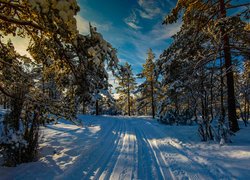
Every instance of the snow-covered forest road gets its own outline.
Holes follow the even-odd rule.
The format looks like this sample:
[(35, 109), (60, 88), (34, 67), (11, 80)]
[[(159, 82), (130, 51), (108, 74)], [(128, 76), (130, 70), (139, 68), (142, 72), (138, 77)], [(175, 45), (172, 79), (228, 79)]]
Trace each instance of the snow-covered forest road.
[[(196, 134), (196, 126), (166, 126), (148, 118), (100, 116), (80, 116), (83, 120), (84, 127), (77, 127), (65, 121), (55, 125), (50, 125), (43, 130), (43, 136), (41, 148), (41, 157), (38, 162), (23, 164), (15, 168), (0, 168), (1, 178), (6, 179), (12, 178), (19, 179), (235, 179), (240, 179), (248, 176), (248, 169), (250, 166), (250, 155), (249, 146), (242, 144), (236, 144), (233, 146), (220, 146), (216, 144), (208, 144), (199, 142), (199, 139)], [(242, 133), (246, 132), (250, 129), (242, 129)]]

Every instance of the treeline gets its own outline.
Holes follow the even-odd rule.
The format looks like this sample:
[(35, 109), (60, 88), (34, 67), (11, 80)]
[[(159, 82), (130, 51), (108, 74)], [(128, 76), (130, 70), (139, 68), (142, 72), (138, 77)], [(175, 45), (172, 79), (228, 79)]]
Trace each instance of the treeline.
[[(23, 0), (21, 1), (0, 1), (0, 7), (1, 11), (0, 20), (0, 90), (1, 100), (8, 110), (1, 119), (0, 124), (0, 152), (3, 156), (7, 166), (14, 166), (19, 163), (32, 161), (37, 158), (37, 151), (40, 134), (39, 126), (55, 119), (63, 118), (68, 119), (77, 124), (76, 116), (80, 106), (83, 107), (87, 104), (94, 104), (100, 93), (108, 94), (109, 83), (107, 70), (114, 73), (119, 61), (116, 56), (116, 51), (108, 42), (103, 39), (101, 34), (97, 32), (95, 28), (90, 25), (90, 31), (89, 35), (80, 35), (77, 29), (75, 15), (80, 9), (76, 1), (68, 0), (38, 1), (33, 1)], [(6, 43), (3, 38), (7, 38), (13, 36), (29, 39), (29, 45), (27, 51), (32, 58), (18, 54), (13, 44), (10, 40)]]
[[(154, 57), (150, 49), (148, 53), (148, 58), (143, 66), (143, 72), (138, 75), (146, 80), (138, 87), (131, 99), (126, 105), (122, 104), (120, 105), (126, 113), (127, 105), (133, 107), (134, 114), (150, 114), (154, 117), (156, 111), (160, 121), (169, 124), (190, 124), (194, 122), (199, 123), (199, 133), (204, 141), (210, 140), (229, 141), (230, 134), (239, 130), (239, 127), (237, 119), (241, 118), (247, 127), (248, 120), (250, 116), (250, 47), (250, 27), (248, 22), (249, 18), (249, 3), (243, 4), (234, 4), (230, 1), (219, 0), (215, 1), (191, 1), (179, 0), (175, 7), (165, 19), (163, 23), (167, 25), (174, 23), (182, 16), (182, 25), (180, 31), (173, 36), (173, 42), (160, 56), (155, 62), (151, 61)], [(128, 98), (130, 93), (125, 93), (135, 89), (126, 82), (123, 95), (119, 98), (118, 102), (123, 102), (124, 97)], [(131, 74), (129, 79), (133, 79)], [(118, 83), (123, 87), (123, 83)]]
[[(173, 43), (161, 54), (159, 58), (155, 58), (153, 51), (149, 48), (147, 59), (143, 66), (143, 71), (135, 76), (131, 66), (127, 63), (120, 65), (116, 56), (116, 50), (89, 24), (90, 35), (81, 35), (77, 30), (75, 16), (80, 9), (75, 0), (31, 1), (23, 0), (21, 1), (0, 1), (0, 96), (0, 103), (9, 110), (0, 119), (0, 153), (4, 155), (5, 165), (14, 166), (20, 163), (32, 161), (37, 158), (37, 151), (40, 134), (40, 126), (48, 122), (62, 118), (70, 120), (75, 124), (79, 124), (76, 117), (78, 112), (97, 114), (152, 115), (153, 118), (157, 117), (161, 122), (168, 124), (186, 124), (198, 123), (200, 136), (205, 141), (209, 140), (228, 141), (230, 134), (239, 130), (237, 119), (241, 118), (247, 126), (250, 113), (250, 52), (249, 45), (250, 41), (249, 10), (249, 4), (233, 4), (229, 1), (219, 0), (213, 1), (179, 0), (176, 6), (165, 19), (163, 23), (167, 25), (176, 22), (182, 15), (182, 26), (179, 32), (173, 36)], [(27, 50), (32, 58), (18, 54), (12, 42), (2, 40), (11, 36), (15, 36), (29, 39), (30, 43)], [(118, 99), (113, 98), (108, 72), (113, 74), (118, 85), (116, 88)], [(143, 82), (139, 85), (136, 84), (136, 78), (140, 78)]]
[[(165, 96), (165, 100), (170, 99), (169, 105), (174, 104), (174, 111), (177, 115), (184, 111), (190, 111), (196, 116), (201, 114), (201, 119), (199, 132), (203, 140), (222, 138), (226, 139), (225, 134), (225, 123), (229, 122), (229, 127), (232, 132), (236, 132), (240, 129), (237, 120), (241, 115), (246, 124), (249, 117), (249, 59), (250, 55), (249, 42), (249, 24), (246, 22), (249, 17), (249, 4), (239, 4), (235, 5), (230, 1), (219, 0), (215, 1), (185, 1), (179, 0), (176, 6), (165, 19), (163, 24), (170, 24), (176, 22), (180, 14), (183, 12), (182, 22), (182, 26), (179, 32), (173, 37), (174, 41), (168, 49), (164, 51), (158, 62), (163, 79), (165, 80), (164, 86), (170, 87), (169, 90), (170, 96)], [(218, 133), (210, 126), (215, 119), (219, 121)]]

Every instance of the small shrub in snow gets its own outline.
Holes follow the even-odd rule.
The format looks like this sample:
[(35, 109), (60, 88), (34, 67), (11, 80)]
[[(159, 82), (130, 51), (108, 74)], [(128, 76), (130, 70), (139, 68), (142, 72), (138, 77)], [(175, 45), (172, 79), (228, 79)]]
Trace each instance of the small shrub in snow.
[(210, 123), (211, 122), (205, 121), (199, 121), (198, 124), (199, 122), (198, 132), (200, 137), (202, 141), (214, 140), (213, 129)]
[(180, 113), (178, 113), (172, 110), (171, 110), (167, 112), (166, 113), (163, 117), (161, 114), (160, 118), (160, 122), (165, 123), (163, 124), (167, 124), (174, 125), (172, 124), (181, 125), (192, 125), (194, 120), (193, 119), (192, 113), (187, 110)]
[(235, 134), (229, 129), (229, 125), (220, 119), (208, 120), (200, 119), (202, 120), (198, 121), (199, 125), (198, 132), (200, 136), (202, 141), (206, 141), (211, 140), (217, 141), (220, 145), (224, 145), (226, 143), (231, 143), (231, 139), (230, 137)]
[(1, 128), (2, 130), (0, 136), (0, 152), (1, 150), (3, 155), (4, 161), (4, 165), (9, 166), (15, 166), (20, 163), (33, 161), (36, 159), (37, 155), (38, 142), (39, 132), (39, 125), (38, 127), (36, 116), (32, 116), (32, 119), (26, 119), (26, 122), (22, 119), (19, 120), (19, 124), (18, 129), (17, 129), (10, 125), (12, 124), (9, 122), (13, 122), (13, 118), (10, 114), (6, 114), (3, 122), (3, 126)]
[(175, 123), (175, 114), (171, 111), (167, 112), (164, 116), (160, 116), (160, 122), (162, 122), (162, 123), (171, 125)]
[(4, 160), (5, 161), (5, 165), (10, 166), (14, 166), (20, 162), (22, 162), (21, 161), (23, 150), (27, 148), (27, 142), (23, 137), (24, 132), (22, 131), (21, 130), (16, 132), (12, 129), (8, 129), (1, 135), (0, 140), (0, 147), (2, 151)]
[(215, 133), (217, 141), (221, 144), (219, 145), (224, 145), (226, 143), (230, 143), (232, 142), (230, 138), (230, 137), (235, 134), (229, 130), (231, 129), (227, 128), (230, 127), (222, 121), (220, 121), (218, 122), (217, 133)]

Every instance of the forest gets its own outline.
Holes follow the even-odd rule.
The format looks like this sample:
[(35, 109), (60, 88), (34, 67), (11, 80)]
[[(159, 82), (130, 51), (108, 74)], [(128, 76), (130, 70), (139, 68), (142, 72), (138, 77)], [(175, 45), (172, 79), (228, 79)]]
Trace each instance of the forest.
[[(112, 144), (112, 133), (119, 133), (120, 126), (120, 141), (128, 146), (136, 144), (136, 148), (128, 149), (122, 144), (119, 157), (111, 173), (106, 165), (91, 159), (95, 154), (88, 155), (90, 159), (77, 158), (76, 165), (66, 167), (73, 171), (66, 172), (66, 177), (58, 176), (59, 179), (136, 179), (164, 179), (171, 176), (171, 179), (195, 178), (186, 172), (186, 176), (180, 176), (181, 171), (171, 169), (167, 172), (168, 167), (161, 169), (160, 163), (171, 162), (163, 158), (161, 151), (171, 151), (167, 148), (161, 148), (160, 143), (167, 144), (164, 139), (175, 133), (183, 139), (183, 131), (195, 131), (190, 137), (199, 139), (193, 144), (202, 144), (206, 148), (213, 146), (223, 146), (227, 147), (242, 142), (240, 138), (234, 140), (241, 132), (249, 136), (250, 102), (250, 3), (246, 1), (220, 0), (182, 0), (174, 1), (174, 5), (169, 12), (164, 12), (161, 27), (167, 27), (181, 21), (180, 29), (171, 37), (171, 43), (157, 56), (153, 49), (150, 45), (142, 56), (146, 57), (140, 68), (140, 73), (136, 72), (130, 62), (121, 61), (118, 54), (120, 49), (106, 40), (94, 23), (89, 22), (88, 27), (89, 34), (81, 34), (77, 25), (77, 14), (84, 10), (77, 0), (0, 0), (0, 165), (5, 168), (14, 168), (18, 167), (23, 163), (31, 164), (40, 160), (43, 156), (42, 148), (48, 148), (52, 135), (47, 137), (46, 146), (42, 137), (58, 128), (63, 128), (70, 132), (75, 130), (90, 129), (97, 132), (100, 151), (107, 154), (102, 156), (108, 157), (108, 143)], [(238, 179), (238, 175), (227, 176), (214, 170), (207, 172), (199, 170), (200, 166), (196, 163), (192, 172), (196, 170), (200, 173), (200, 178), (225, 179)], [(130, 175), (120, 169), (118, 165), (125, 166), (127, 160), (136, 161), (139, 165), (140, 157), (145, 166), (140, 166)], [(11, 39), (18, 38), (25, 38), (29, 41), (25, 56), (19, 53)], [(250, 141), (246, 139), (247, 143), (244, 147), (245, 156), (243, 169), (250, 165)], [(122, 149), (136, 154), (147, 153), (134, 160), (121, 154)], [(175, 152), (187, 156), (192, 166), (195, 161), (194, 155), (190, 155), (188, 150)], [(81, 136), (87, 142), (80, 145), (84, 151), (92, 137), (85, 134)], [(75, 169), (81, 161), (86, 164), (86, 174), (82, 173), (84, 169)], [(64, 151), (65, 145), (53, 151), (55, 155)], [(148, 168), (155, 158), (156, 170)], [(144, 160), (144, 156), (152, 157), (151, 162)], [(155, 139), (163, 141), (154, 144), (150, 141)], [(51, 176), (40, 176), (48, 179), (56, 177), (55, 174)], [(94, 127), (101, 126), (100, 135)], [(144, 136), (150, 142), (139, 141)], [(19, 179), (30, 179), (24, 176), (15, 176)], [(0, 167), (0, 173), (9, 171)], [(81, 142), (81, 137), (76, 134), (79, 139), (76, 144)], [(121, 172), (120, 176), (116, 176), (114, 172)], [(107, 130), (109, 125), (116, 128)], [(164, 134), (167, 129), (171, 135)], [(176, 161), (176, 167), (182, 163)], [(13, 177), (9, 176), (2, 176), (7, 179)], [(151, 130), (147, 123), (152, 124)], [(171, 143), (178, 143), (172, 139)], [(100, 168), (107, 169), (101, 172)], [(129, 131), (133, 136), (129, 137)], [(160, 134), (156, 131), (165, 132)], [(111, 161), (114, 156), (110, 155)]]

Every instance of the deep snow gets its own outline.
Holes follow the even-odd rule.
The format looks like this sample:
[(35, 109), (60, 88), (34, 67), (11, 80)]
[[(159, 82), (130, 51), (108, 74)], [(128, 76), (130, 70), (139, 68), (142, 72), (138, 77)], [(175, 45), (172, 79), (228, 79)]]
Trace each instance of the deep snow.
[(250, 177), (250, 128), (245, 128), (242, 124), (242, 128), (236, 136), (232, 138), (233, 144), (221, 146), (216, 143), (208, 142), (210, 143), (201, 142), (197, 134), (197, 126), (167, 126), (159, 123), (155, 120), (145, 117), (86, 116), (78, 116), (83, 122), (83, 127), (78, 127), (66, 121), (60, 121), (60, 123), (55, 125), (50, 125), (42, 129), (43, 136), (40, 150), (41, 154), (38, 162), (23, 164), (13, 168), (5, 167), (0, 167), (0, 179), (249, 179)]

